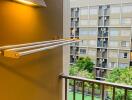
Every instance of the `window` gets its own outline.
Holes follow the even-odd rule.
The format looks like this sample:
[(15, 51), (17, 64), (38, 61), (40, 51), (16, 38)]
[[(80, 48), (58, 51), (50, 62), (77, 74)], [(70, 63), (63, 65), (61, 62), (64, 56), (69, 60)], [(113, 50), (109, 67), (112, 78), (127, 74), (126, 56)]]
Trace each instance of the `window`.
[(110, 19), (110, 25), (119, 25), (120, 23), (120, 19), (116, 19), (118, 18), (114, 19)]
[(121, 47), (129, 47), (129, 42), (125, 41), (121, 41)]
[(116, 41), (110, 41), (109, 43), (109, 47), (118, 47), (118, 42)]
[(118, 13), (119, 15), (120, 11), (120, 6), (111, 6), (110, 12), (112, 13), (110, 14), (117, 14)]
[(86, 49), (80, 49), (80, 54), (86, 54)]
[(124, 58), (127, 58), (128, 54), (126, 53), (124, 53)]
[(119, 30), (114, 29), (110, 29), (110, 36), (119, 36)]
[(119, 58), (128, 58), (128, 53), (119, 53)]
[(128, 64), (126, 63), (119, 63), (119, 67), (122, 68), (128, 67)]
[(95, 7), (91, 7), (90, 10), (90, 15), (97, 15), (98, 13), (98, 9)]
[(128, 28), (127, 30), (121, 30), (121, 36), (130, 36), (131, 32)]
[(84, 8), (80, 8), (80, 15), (88, 15), (88, 8), (86, 7)]
[(131, 18), (123, 18), (122, 20), (122, 24), (125, 25), (131, 25), (131, 20), (132, 22)]
[(117, 67), (117, 63), (115, 62), (110, 62), (109, 65), (110, 69), (111, 68)]
[(132, 5), (126, 5), (122, 7), (122, 12), (125, 13), (132, 13)]
[(88, 25), (88, 20), (80, 20), (80, 25)]

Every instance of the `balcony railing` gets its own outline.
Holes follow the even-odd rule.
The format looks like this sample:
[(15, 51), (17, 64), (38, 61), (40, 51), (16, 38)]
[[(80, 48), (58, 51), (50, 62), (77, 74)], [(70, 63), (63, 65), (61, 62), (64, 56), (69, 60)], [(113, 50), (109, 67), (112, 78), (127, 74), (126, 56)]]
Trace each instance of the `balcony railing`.
[(105, 87), (108, 86), (106, 87), (111, 87), (112, 89), (112, 99), (109, 100), (115, 100), (117, 99), (115, 99), (116, 93), (116, 89), (124, 89), (124, 96), (122, 100), (129, 100), (127, 99), (128, 93), (128, 91), (132, 90), (132, 86), (118, 84), (109, 82), (96, 80), (83, 78), (81, 77), (70, 76), (62, 74), (61, 76), (60, 74), (60, 78), (63, 78), (65, 81), (65, 100), (68, 100), (68, 86), (69, 80), (73, 80), (73, 99), (71, 100), (76, 100), (76, 82), (82, 82), (82, 90), (81, 88), (82, 95), (82, 99), (79, 100), (84, 100), (85, 98), (84, 99), (85, 95), (85, 87), (84, 83), (92, 84), (91, 85), (92, 90), (91, 93), (91, 100), (94, 100), (95, 92), (95, 85), (97, 84), (101, 86), (100, 91), (101, 89), (101, 100), (108, 100), (108, 99), (105, 98)]

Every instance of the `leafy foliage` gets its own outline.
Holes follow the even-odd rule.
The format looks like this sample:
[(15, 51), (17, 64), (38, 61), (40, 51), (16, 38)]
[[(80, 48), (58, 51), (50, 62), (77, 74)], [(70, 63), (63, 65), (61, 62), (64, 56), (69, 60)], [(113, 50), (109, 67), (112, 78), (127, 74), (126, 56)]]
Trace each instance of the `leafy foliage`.
[[(76, 62), (75, 64), (70, 67), (69, 74), (72, 76), (76, 76), (90, 79), (94, 79), (95, 77), (93, 73), (91, 72), (93, 72), (93, 68), (94, 64), (89, 57), (83, 58), (85, 57), (80, 57)], [(69, 83), (71, 85), (73, 85), (73, 80), (70, 80)], [(85, 83), (85, 86), (91, 86), (87, 83)], [(80, 84), (80, 82), (77, 83)]]
[[(106, 77), (106, 81), (112, 82), (115, 83), (128, 85), (132, 85), (132, 68), (115, 68), (114, 70), (108, 73)], [(114, 99), (119, 100), (123, 100), (124, 96), (124, 90), (122, 89), (116, 89), (116, 97), (115, 95), (116, 98)], [(127, 100), (132, 100), (132, 91), (128, 91), (128, 95)], [(111, 89), (110, 91), (112, 91)], [(112, 95), (111, 93), (110, 95)]]
[[(71, 69), (73, 70), (71, 72), (73, 73), (70, 75), (81, 77), (90, 79), (94, 79), (95, 77), (93, 73), (89, 73), (88, 71), (84, 70), (77, 71), (78, 67), (72, 67)], [(73, 80), (70, 80), (69, 83), (71, 85), (73, 85)], [(90, 87), (90, 84), (86, 83), (85, 84), (86, 87)], [(79, 83), (81, 87), (81, 82), (80, 82), (75, 83), (79, 86)]]
[(132, 68), (120, 68), (122, 69), (118, 68), (115, 68), (112, 72), (108, 73), (107, 78), (106, 76), (106, 81), (117, 83), (125, 84), (128, 85), (132, 85)]
[(69, 75), (73, 76), (77, 76), (77, 75), (79, 71), (79, 67), (77, 67), (74, 65), (72, 66), (71, 66), (69, 71)]
[(79, 67), (79, 70), (87, 70), (90, 74), (93, 70), (93, 68), (94, 64), (89, 57), (83, 58), (85, 57), (80, 57), (77, 61), (75, 65), (75, 66)]

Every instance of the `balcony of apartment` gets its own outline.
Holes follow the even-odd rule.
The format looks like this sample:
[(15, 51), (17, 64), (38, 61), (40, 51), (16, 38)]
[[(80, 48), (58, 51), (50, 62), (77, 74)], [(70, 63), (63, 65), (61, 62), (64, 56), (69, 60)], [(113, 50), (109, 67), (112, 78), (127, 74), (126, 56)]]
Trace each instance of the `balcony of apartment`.
[(70, 34), (70, 38), (75, 38), (79, 39), (79, 29), (77, 28), (72, 28)]
[(107, 17), (104, 17), (104, 26), (109, 26), (109, 16), (105, 16)]
[(102, 16), (99, 16), (99, 19), (98, 26), (103, 26), (104, 25), (103, 21), (104, 23), (103, 19), (104, 20)]
[(75, 34), (75, 38), (78, 38), (79, 40), (79, 32), (78, 30)]
[(98, 37), (99, 38), (108, 38), (108, 32), (99, 32)]
[(107, 59), (103, 58), (97, 58), (97, 67), (107, 68)]
[(104, 9), (104, 16), (109, 16), (110, 12), (110, 7), (108, 5), (107, 8)]
[(73, 55), (78, 55), (79, 51), (79, 47), (75, 47), (71, 46), (70, 49), (70, 54)]
[[(60, 74), (60, 78), (66, 81), (64, 81), (65, 86), (64, 84), (65, 88), (64, 86), (65, 92), (64, 91), (65, 95), (65, 100), (86, 100), (84, 99), (91, 100), (110, 100), (108, 99), (117, 100), (115, 99), (116, 97), (116, 89), (120, 89), (124, 90), (124, 97), (122, 97), (122, 100), (128, 100), (127, 97), (128, 92), (131, 92), (132, 88), (131, 86), (118, 84), (109, 82), (96, 80), (83, 78), (81, 77), (71, 76), (62, 74), (61, 76)], [(108, 97), (109, 89), (107, 88), (111, 88), (111, 92), (110, 93), (112, 94), (111, 97)], [(71, 86), (69, 86), (69, 81), (72, 81), (73, 83), (73, 85)], [(91, 86), (89, 87), (88, 87), (84, 84), (88, 84)], [(79, 92), (80, 97), (79, 99), (77, 93), (78, 93)], [(73, 96), (69, 97), (69, 94)], [(97, 87), (98, 85), (98, 89)]]
[(102, 68), (107, 68), (107, 60), (105, 59), (102, 63)]
[(98, 39), (97, 47), (100, 48), (107, 48), (108, 47), (108, 43), (107, 39)]
[(70, 53), (70, 55), (78, 55), (79, 54), (78, 51), (75, 51), (71, 50)]
[(97, 51), (97, 58), (102, 58), (107, 59), (107, 52), (103, 52), (103, 53), (99, 51), (98, 53)]
[(75, 28), (74, 29), (78, 28), (79, 24), (80, 23), (76, 22), (72, 21), (71, 24), (71, 28)]
[(105, 6), (106, 5), (102, 6), (99, 6), (99, 16), (109, 16), (110, 10), (110, 6), (109, 5)]
[(99, 16), (99, 21), (98, 26), (101, 27), (108, 27), (109, 25), (109, 16), (104, 16), (106, 17)]
[(79, 16), (79, 8), (72, 8), (71, 11), (71, 18), (78, 18)]
[(78, 59), (78, 55), (70, 55), (70, 63), (71, 65), (75, 64), (76, 60)]

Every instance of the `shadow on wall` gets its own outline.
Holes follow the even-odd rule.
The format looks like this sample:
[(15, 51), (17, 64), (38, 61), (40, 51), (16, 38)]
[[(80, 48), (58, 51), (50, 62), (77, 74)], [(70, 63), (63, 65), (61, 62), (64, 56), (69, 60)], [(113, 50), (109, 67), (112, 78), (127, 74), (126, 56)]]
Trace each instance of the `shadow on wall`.
[[(47, 85), (47, 83), (52, 83), (52, 79), (50, 80), (49, 81), (49, 77), (44, 77), (48, 75), (47, 74), (54, 72), (54, 71), (58, 68), (52, 65), (56, 65), (56, 62), (54, 62), (54, 57), (58, 55), (57, 54), (58, 49), (54, 49), (56, 50), (51, 50), (38, 53), (34, 54), (33, 55), (35, 56), (30, 57), (31, 55), (28, 55), (23, 57), (19, 59), (15, 59), (0, 57), (0, 59), (3, 59), (0, 62), (0, 70), (1, 68), (7, 71), (12, 75), (12, 74), (19, 77), (20, 78), (25, 80), (26, 81), (31, 83), (32, 84), (33, 84), (39, 88), (43, 88), (49, 91), (49, 92), (56, 91), (54, 87), (56, 84), (51, 85)], [(56, 80), (60, 81), (57, 75)], [(57, 62), (57, 60), (56, 58), (57, 63), (58, 62), (60, 62), (59, 58)], [(51, 68), (48, 66), (52, 66)], [(60, 73), (58, 72), (60, 71), (56, 72), (56, 73)], [(49, 69), (46, 68), (48, 67)], [(50, 62), (49, 60), (50, 58)], [(19, 65), (20, 64), (22, 65)]]

